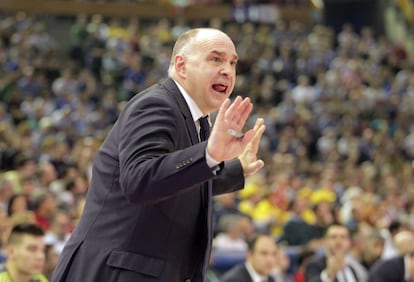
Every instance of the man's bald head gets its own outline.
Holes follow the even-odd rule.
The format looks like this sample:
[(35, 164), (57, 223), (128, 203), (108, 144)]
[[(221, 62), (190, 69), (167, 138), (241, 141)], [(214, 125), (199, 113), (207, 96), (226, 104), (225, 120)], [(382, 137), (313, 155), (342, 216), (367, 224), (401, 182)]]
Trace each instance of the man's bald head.
[(407, 230), (403, 230), (394, 235), (394, 242), (395, 246), (401, 255), (402, 254), (406, 254), (414, 252), (414, 233), (411, 231)]

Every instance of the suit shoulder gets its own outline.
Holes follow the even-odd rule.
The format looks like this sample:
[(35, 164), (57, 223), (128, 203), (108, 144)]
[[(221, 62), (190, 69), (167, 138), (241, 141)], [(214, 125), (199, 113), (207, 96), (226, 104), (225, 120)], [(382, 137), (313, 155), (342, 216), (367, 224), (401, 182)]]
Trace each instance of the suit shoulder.
[(308, 267), (310, 264), (311, 266), (320, 265), (325, 265), (326, 263), (326, 259), (325, 255), (315, 254), (309, 259), (309, 261), (307, 263)]
[(164, 110), (168, 112), (174, 109), (179, 107), (173, 96), (161, 85), (157, 84), (150, 87), (137, 94), (130, 100), (126, 103), (123, 112), (130, 113), (143, 110), (144, 111), (162, 111)]
[(375, 272), (384, 274), (388, 273), (390, 269), (395, 269), (396, 271), (398, 267), (403, 268), (404, 268), (404, 257), (402, 256), (398, 256), (392, 258), (380, 260), (373, 265), (370, 271), (370, 273), (375, 273)]
[(160, 99), (164, 100), (175, 99), (174, 97), (181, 93), (180, 92), (177, 86), (172, 79), (167, 79), (164, 83), (160, 83), (154, 84), (143, 90), (139, 93), (134, 96), (131, 100), (152, 99)]
[(141, 92), (135, 95), (129, 102), (134, 103), (138, 101), (144, 101), (148, 100), (151, 101), (151, 100), (155, 101), (157, 100), (161, 102), (170, 100), (172, 97), (172, 95), (169, 95), (169, 91), (166, 88), (159, 84), (154, 84)]
[(233, 267), (223, 274), (224, 275), (220, 278), (220, 282), (247, 282), (251, 280), (250, 276), (244, 264), (238, 264)]

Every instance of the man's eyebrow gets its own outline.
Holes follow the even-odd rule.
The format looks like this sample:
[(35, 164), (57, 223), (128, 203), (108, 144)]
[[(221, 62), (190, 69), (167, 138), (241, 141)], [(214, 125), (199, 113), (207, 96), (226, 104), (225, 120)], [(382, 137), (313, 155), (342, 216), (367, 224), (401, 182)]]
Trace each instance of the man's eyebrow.
[[(215, 54), (221, 56), (225, 56), (226, 53), (224, 52), (219, 51), (215, 50), (214, 50), (210, 53)], [(233, 55), (233, 59), (236, 60), (238, 60), (238, 56), (237, 55)]]

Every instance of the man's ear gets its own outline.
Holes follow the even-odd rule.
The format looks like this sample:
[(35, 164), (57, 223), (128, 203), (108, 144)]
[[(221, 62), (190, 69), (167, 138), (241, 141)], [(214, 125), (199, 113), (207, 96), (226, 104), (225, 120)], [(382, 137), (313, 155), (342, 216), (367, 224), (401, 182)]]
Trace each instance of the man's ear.
[(246, 260), (250, 260), (252, 256), (252, 253), (249, 249), (246, 253)]
[(14, 255), (16, 251), (16, 250), (14, 246), (7, 245), (9, 246), (6, 246), (5, 251), (8, 257), (10, 257)]
[(174, 61), (175, 59), (174, 64), (175, 70), (178, 75), (183, 78), (186, 77), (186, 59), (184, 56), (180, 55), (176, 55)]

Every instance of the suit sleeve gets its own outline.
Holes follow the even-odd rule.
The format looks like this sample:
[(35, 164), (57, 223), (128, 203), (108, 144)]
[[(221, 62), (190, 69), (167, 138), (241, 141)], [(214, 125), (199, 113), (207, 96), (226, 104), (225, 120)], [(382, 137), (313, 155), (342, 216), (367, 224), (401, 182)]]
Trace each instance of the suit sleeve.
[(116, 148), (119, 156), (119, 183), (125, 197), (131, 202), (156, 202), (198, 187), (198, 185), (214, 177), (213, 173), (207, 165), (205, 157), (205, 142), (191, 145), (188, 129), (179, 109), (166, 99), (164, 94), (155, 92), (135, 101), (127, 106), (120, 116), (104, 146), (103, 151), (107, 150), (107, 154), (112, 154), (110, 151)]
[(384, 260), (379, 261), (373, 265), (369, 272), (368, 282), (385, 282), (404, 281), (404, 259), (401, 255), (400, 257), (396, 257)]
[(321, 274), (324, 268), (323, 265), (316, 260), (312, 260), (308, 262), (305, 267), (305, 281), (308, 282), (323, 282), (321, 279)]
[(369, 273), (368, 282), (386, 282), (386, 275), (384, 276), (385, 273), (383, 273), (382, 268), (383, 266), (381, 261), (379, 264), (375, 264)]
[(237, 159), (225, 162), (221, 170), (218, 175), (214, 178), (213, 183), (213, 195), (217, 195), (225, 193), (233, 192), (242, 189), (244, 186), (244, 179), (243, 170), (240, 161)]

